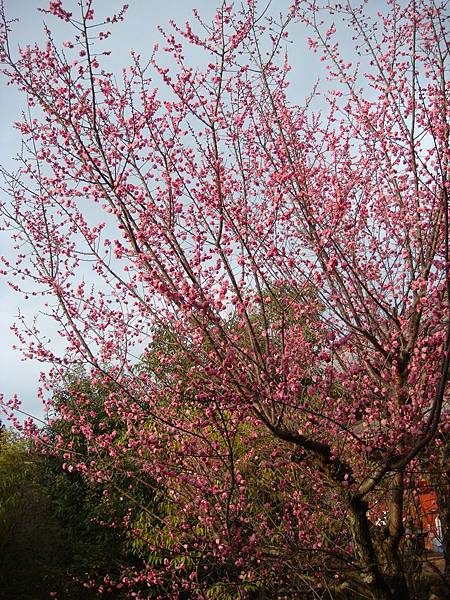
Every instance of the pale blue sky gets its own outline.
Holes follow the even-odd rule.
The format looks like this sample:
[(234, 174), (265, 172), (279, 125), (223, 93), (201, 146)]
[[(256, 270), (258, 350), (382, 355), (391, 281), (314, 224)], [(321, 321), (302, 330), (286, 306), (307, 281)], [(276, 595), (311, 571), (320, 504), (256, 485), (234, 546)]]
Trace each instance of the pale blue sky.
[[(207, 21), (220, 0), (129, 0), (129, 11), (125, 22), (113, 28), (113, 35), (109, 43), (112, 53), (110, 66), (116, 71), (127, 63), (131, 47), (143, 55), (150, 53), (155, 41), (161, 40), (156, 25), (166, 25), (169, 19), (182, 23), (191, 19), (194, 6)], [(10, 328), (19, 310), (30, 322), (39, 309), (37, 302), (25, 302), (22, 297), (9, 290), (3, 278), (0, 282), (1, 313), (0, 318), (0, 390), (7, 398), (16, 392), (23, 402), (23, 409), (37, 416), (42, 415), (42, 409), (36, 397), (37, 380), (41, 365), (28, 362), (21, 362), (19, 353), (11, 348), (15, 340)], [(293, 70), (291, 74), (292, 87), (290, 97), (299, 102), (308, 94), (320, 68), (317, 57), (308, 50), (305, 30), (297, 25), (293, 31), (294, 43), (290, 45), (289, 52)], [(11, 87), (6, 87), (2, 81), (0, 87), (0, 96), (2, 111), (2, 134), (0, 138), (0, 163), (7, 167), (12, 165), (11, 158), (19, 150), (20, 139), (11, 125), (19, 117), (24, 105), (24, 97)], [(42, 25), (44, 16), (35, 9), (41, 6), (46, 6), (48, 2), (37, 0), (4, 0), (8, 17), (19, 17), (19, 22), (15, 24), (12, 40), (23, 45), (41, 40)], [(110, 13), (118, 9), (123, 3), (116, 0), (97, 0), (95, 4), (101, 13), (105, 10)], [(65, 40), (61, 22), (48, 16), (46, 20), (57, 37)], [(11, 244), (7, 236), (2, 234), (0, 238), (0, 254), (8, 255)], [(288, 4), (288, 0), (273, 0), (272, 5), (274, 11), (282, 10)], [(65, 5), (76, 11), (75, 0), (69, 0)], [(194, 52), (186, 57), (195, 64), (196, 57)]]

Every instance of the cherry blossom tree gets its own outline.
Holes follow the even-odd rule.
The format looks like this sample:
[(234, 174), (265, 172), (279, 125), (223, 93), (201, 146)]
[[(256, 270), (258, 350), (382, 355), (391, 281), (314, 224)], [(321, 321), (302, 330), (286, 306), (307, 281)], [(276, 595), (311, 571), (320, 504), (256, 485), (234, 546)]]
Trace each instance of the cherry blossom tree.
[[(375, 16), (366, 5), (298, 0), (279, 18), (252, 0), (238, 8), (222, 2), (211, 25), (196, 15), (192, 22), (164, 31), (164, 61), (158, 49), (144, 57), (132, 52), (132, 64), (118, 78), (106, 68), (109, 27), (125, 18), (125, 10), (98, 22), (92, 0), (81, 0), (72, 14), (67, 3), (53, 0), (46, 12), (66, 22), (68, 40), (59, 48), (48, 28), (46, 45), (12, 50), (10, 24), (3, 12), (1, 56), (6, 77), (26, 95), (29, 109), (17, 126), (24, 140), (16, 172), (3, 172), (8, 199), (1, 208), (17, 252), (15, 261), (5, 259), (4, 271), (18, 291), (41, 296), (67, 347), (59, 356), (35, 325), (16, 330), (28, 357), (53, 364), (41, 387), (51, 412), (51, 394), (83, 364), (89, 371), (90, 385), (109, 390), (100, 410), (78, 387), (68, 403), (58, 403), (58, 420), (65, 420), (89, 451), (80, 458), (73, 441), (60, 434), (56, 446), (66, 457), (66, 466), (107, 485), (113, 464), (143, 480), (162, 497), (157, 515), (136, 506), (126, 519), (131, 535), (155, 557), (134, 580), (161, 597), (289, 597), (293, 596), (399, 598), (415, 597), (414, 576), (408, 569), (406, 530), (413, 489), (426, 465), (439, 462), (446, 444), (450, 349), (448, 203), (449, 186), (448, 17), (446, 3), (433, 0), (388, 1)], [(304, 102), (295, 105), (289, 94), (291, 71), (285, 50), (290, 34), (307, 29), (309, 46), (326, 66), (326, 86), (316, 86)], [(204, 66), (196, 68), (185, 57), (186, 46), (200, 51)], [(338, 42), (350, 31), (354, 47), (350, 59)]]

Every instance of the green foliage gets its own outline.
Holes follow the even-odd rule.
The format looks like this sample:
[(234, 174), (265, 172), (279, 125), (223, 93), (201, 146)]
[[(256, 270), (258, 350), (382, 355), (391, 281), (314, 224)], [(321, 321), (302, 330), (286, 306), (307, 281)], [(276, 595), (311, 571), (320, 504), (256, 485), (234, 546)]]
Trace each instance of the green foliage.
[(82, 582), (89, 578), (95, 579), (103, 573), (113, 574), (116, 563), (126, 563), (126, 558), (120, 537), (117, 533), (96, 525), (95, 518), (101, 505), (98, 490), (89, 487), (79, 475), (64, 472), (58, 459), (35, 452), (31, 445), (9, 433), (3, 433), (0, 448), (0, 600), (40, 600), (49, 596), (49, 592), (56, 592), (59, 598), (97, 598), (96, 592), (83, 587)]

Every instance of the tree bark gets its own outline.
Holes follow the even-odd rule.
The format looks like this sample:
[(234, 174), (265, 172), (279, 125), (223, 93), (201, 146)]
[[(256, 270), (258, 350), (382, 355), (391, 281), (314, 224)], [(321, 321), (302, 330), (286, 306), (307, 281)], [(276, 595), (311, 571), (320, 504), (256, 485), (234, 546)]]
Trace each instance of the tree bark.
[(400, 471), (394, 474), (390, 491), (389, 508), (389, 519), (386, 533), (387, 535), (383, 545), (384, 561), (383, 571), (389, 578), (394, 598), (401, 600), (409, 600), (410, 596), (402, 562), (399, 553), (399, 544), (404, 534), (403, 515), (404, 491), (404, 473)]
[(385, 580), (379, 568), (376, 554), (372, 539), (369, 522), (367, 515), (368, 506), (366, 502), (358, 498), (349, 498), (348, 522), (353, 539), (355, 548), (355, 553), (361, 564), (361, 579), (373, 596), (374, 600), (392, 600), (395, 598)]

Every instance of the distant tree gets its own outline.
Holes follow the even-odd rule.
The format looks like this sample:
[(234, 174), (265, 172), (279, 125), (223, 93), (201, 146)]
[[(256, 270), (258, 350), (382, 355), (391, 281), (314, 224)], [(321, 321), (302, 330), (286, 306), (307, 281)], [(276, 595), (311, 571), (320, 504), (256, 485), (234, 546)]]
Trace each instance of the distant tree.
[[(60, 460), (37, 451), (28, 443), (8, 433), (3, 433), (0, 449), (0, 598), (7, 600), (41, 600), (53, 592), (59, 598), (96, 598), (100, 587), (109, 588), (105, 575), (114, 576), (127, 562), (125, 539), (121, 537), (120, 530), (106, 528), (98, 523), (101, 517), (106, 521), (113, 513), (110, 506), (105, 506), (101, 492), (86, 483), (78, 473), (71, 474), (63, 471)], [(115, 587), (111, 597), (120, 597), (120, 588)]]
[[(17, 260), (4, 262), (15, 287), (29, 293), (23, 279), (48, 298), (48, 309), (67, 343), (66, 354), (57, 357), (32, 328), (26, 355), (54, 364), (44, 387), (49, 393), (76, 364), (87, 364), (91, 388), (109, 390), (100, 407), (89, 408), (89, 393), (59, 405), (60, 416), (75, 436), (66, 464), (92, 481), (112, 481), (127, 463), (129, 478), (157, 488), (167, 500), (149, 529), (147, 555), (159, 557), (140, 566), (135, 575), (137, 593), (167, 597), (340, 597), (408, 600), (424, 592), (420, 573), (409, 570), (405, 532), (410, 483), (422, 465), (440, 453), (439, 441), (447, 436), (450, 339), (448, 6), (436, 0), (387, 1), (373, 17), (366, 1), (360, 5), (295, 0), (279, 20), (250, 0), (238, 10), (223, 2), (209, 25), (200, 20), (165, 33), (165, 49), (173, 63), (132, 53), (132, 64), (119, 81), (105, 66), (102, 45), (109, 36), (109, 24), (122, 20), (124, 12), (96, 23), (92, 0), (80, 0), (76, 16), (61, 0), (54, 0), (47, 11), (67, 24), (67, 40), (60, 49), (48, 29), (46, 44), (12, 51), (9, 22), (4, 18), (0, 51), (6, 77), (26, 94), (30, 112), (17, 125), (24, 142), (17, 173), (3, 173), (11, 201), (2, 210), (17, 249)], [(327, 65), (329, 92), (315, 88), (305, 104), (294, 105), (287, 96), (290, 67), (282, 52), (289, 27), (300, 20), (310, 31), (309, 45)], [(353, 52), (349, 61), (337, 40), (344, 25), (352, 32)], [(195, 47), (205, 58), (203, 69), (189, 65), (185, 47)], [(149, 521), (130, 529), (138, 546)], [(315, 113), (312, 100), (322, 93), (323, 107)]]

